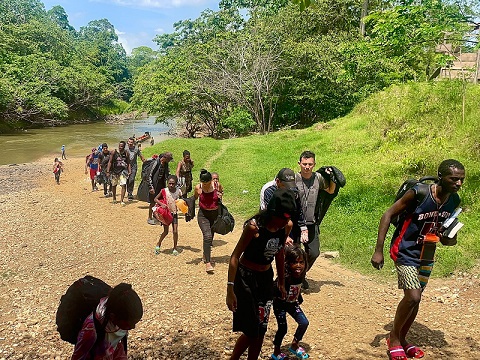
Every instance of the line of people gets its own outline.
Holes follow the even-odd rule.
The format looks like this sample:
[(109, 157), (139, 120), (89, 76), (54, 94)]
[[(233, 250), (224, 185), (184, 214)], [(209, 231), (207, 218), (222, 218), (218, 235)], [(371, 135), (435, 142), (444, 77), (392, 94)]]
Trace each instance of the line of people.
[[(268, 324), (270, 310), (273, 306), (278, 326), (271, 359), (282, 360), (289, 357), (281, 351), (282, 340), (287, 332), (286, 313), (290, 314), (297, 324), (297, 329), (288, 351), (297, 358), (306, 359), (310, 355), (299, 345), (308, 327), (308, 321), (300, 306), (303, 300), (301, 290), (310, 288), (305, 276), (320, 255), (320, 225), (331, 202), (345, 182), (343, 174), (334, 166), (326, 166), (315, 171), (315, 154), (308, 150), (301, 154), (298, 163), (301, 170), (296, 173), (288, 168), (281, 169), (274, 180), (264, 185), (260, 193), (260, 211), (244, 223), (242, 234), (230, 258), (227, 283), (226, 304), (233, 313), (233, 331), (242, 332), (236, 342), (230, 359), (238, 359), (248, 350), (248, 359), (258, 359)], [(397, 270), (399, 286), (404, 292), (404, 297), (398, 306), (393, 329), (388, 339), (389, 356), (394, 360), (405, 360), (409, 357), (419, 358), (425, 356), (421, 349), (407, 342), (406, 336), (417, 314), (421, 296), (433, 266), (433, 260), (421, 268), (423, 245), (429, 235), (448, 245), (456, 244), (456, 237), (449, 243), (441, 233), (442, 224), (454, 211), (460, 201), (457, 194), (465, 178), (465, 170), (462, 164), (455, 160), (446, 160), (438, 168), (438, 179), (433, 185), (429, 185), (427, 201), (417, 202), (418, 186), (410, 190), (385, 213), (379, 225), (377, 246), (372, 261), (373, 266), (379, 269), (383, 266), (383, 247), (390, 220), (405, 211), (410, 210), (407, 225), (398, 227), (392, 240), (391, 255)], [(217, 174), (215, 180), (212, 173), (202, 168), (199, 177), (200, 183), (195, 186), (193, 196), (189, 198), (187, 189), (192, 190), (192, 175), (193, 162), (185, 150), (182, 161), (177, 165), (177, 175), (169, 175), (168, 163), (174, 158), (170, 152), (162, 153), (148, 174), (149, 196), (150, 202), (148, 224), (152, 223), (155, 207), (165, 205), (172, 214), (176, 216), (176, 206), (170, 200), (186, 199), (194, 203), (199, 199), (197, 220), (203, 235), (203, 257), (207, 273), (212, 274), (214, 269), (211, 253), (213, 238), (212, 225), (217, 216), (223, 193)], [(174, 255), (178, 254), (178, 215), (174, 227)], [(168, 224), (164, 228), (155, 251), (159, 253), (162, 242), (168, 233)], [(271, 263), (275, 260), (277, 278), (274, 279)], [(112, 162), (111, 158), (108, 163), (107, 174)], [(185, 160), (192, 161), (185, 167)], [(131, 170), (127, 161), (129, 175)]]

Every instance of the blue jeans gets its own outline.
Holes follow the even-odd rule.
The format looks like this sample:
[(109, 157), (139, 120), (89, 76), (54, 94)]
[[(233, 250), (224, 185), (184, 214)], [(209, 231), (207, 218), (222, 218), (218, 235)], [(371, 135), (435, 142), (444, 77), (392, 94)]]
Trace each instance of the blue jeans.
[(278, 329), (275, 335), (273, 342), (275, 346), (280, 347), (282, 343), (283, 339), (287, 332), (287, 323), (286, 314), (288, 313), (295, 320), (298, 325), (293, 338), (297, 341), (301, 341), (308, 327), (309, 322), (302, 310), (298, 302), (288, 303), (282, 300), (275, 298), (273, 304), (274, 313), (278, 324)]

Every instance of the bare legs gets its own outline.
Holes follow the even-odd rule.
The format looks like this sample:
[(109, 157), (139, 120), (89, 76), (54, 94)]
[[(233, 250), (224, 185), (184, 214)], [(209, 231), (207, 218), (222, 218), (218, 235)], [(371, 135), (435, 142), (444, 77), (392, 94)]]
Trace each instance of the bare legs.
[(257, 360), (260, 353), (264, 338), (264, 336), (257, 338), (253, 338), (245, 336), (247, 335), (242, 334), (237, 340), (232, 354), (229, 360), (238, 360), (243, 353), (248, 349), (248, 353), (247, 360)]
[(404, 291), (404, 296), (397, 307), (392, 330), (390, 333), (390, 345), (391, 347), (400, 345), (405, 346), (407, 345), (406, 336), (417, 315), (421, 299), (422, 291), (421, 289), (409, 289)]

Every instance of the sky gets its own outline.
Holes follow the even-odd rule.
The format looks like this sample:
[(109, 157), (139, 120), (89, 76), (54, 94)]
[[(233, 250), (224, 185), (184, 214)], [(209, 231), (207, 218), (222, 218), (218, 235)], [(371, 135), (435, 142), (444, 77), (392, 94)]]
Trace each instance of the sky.
[(218, 4), (220, 0), (42, 0), (47, 11), (58, 4), (63, 7), (68, 16), (69, 22), (76, 30), (94, 20), (107, 19), (115, 28), (119, 39), (128, 55), (132, 49), (141, 46), (148, 46), (156, 51), (157, 45), (152, 41), (156, 35), (173, 32), (173, 24), (179, 20), (192, 19), (198, 18), (201, 12), (207, 9), (218, 10)]

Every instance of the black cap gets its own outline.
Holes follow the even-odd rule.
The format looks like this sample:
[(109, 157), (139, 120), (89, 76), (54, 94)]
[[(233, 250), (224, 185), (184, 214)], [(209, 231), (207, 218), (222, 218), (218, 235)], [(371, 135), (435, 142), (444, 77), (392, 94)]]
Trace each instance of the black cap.
[(295, 175), (294, 171), (288, 168), (282, 168), (279, 172), (276, 177), (278, 179), (284, 184), (286, 188), (290, 189), (291, 188), (295, 188), (296, 186), (295, 179)]
[(286, 218), (291, 218), (296, 211), (296, 206), (295, 195), (293, 191), (288, 189), (277, 189), (273, 194), (270, 200), (267, 205), (267, 211), (271, 213), (276, 216)]

